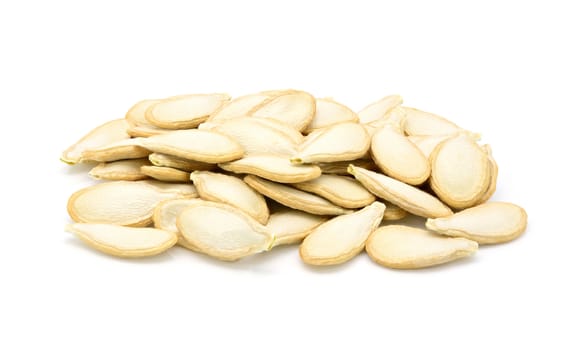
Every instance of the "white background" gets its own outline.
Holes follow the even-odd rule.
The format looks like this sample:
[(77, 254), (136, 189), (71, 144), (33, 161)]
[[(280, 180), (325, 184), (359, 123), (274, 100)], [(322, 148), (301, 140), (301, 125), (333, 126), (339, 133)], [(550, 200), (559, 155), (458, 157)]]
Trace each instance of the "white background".
[[(528, 348), (585, 349), (585, 255), (583, 145), (586, 88), (585, 19), (579, 1), (395, 2), (337, 1), (217, 1), (165, 2), (3, 1), (0, 7), (0, 53), (2, 221), (0, 259), (0, 349), (181, 349), (246, 348), (305, 349), (366, 348), (370, 349), (451, 348), (499, 349)], [(343, 266), (311, 269), (300, 261), (296, 247), (286, 247), (236, 263), (222, 263), (176, 248), (159, 257), (137, 261), (116, 259), (91, 251), (62, 230), (69, 220), (64, 206), (70, 193), (92, 182), (86, 174), (88, 167), (71, 168), (58, 161), (60, 152), (93, 127), (109, 119), (120, 118), (133, 103), (141, 99), (200, 92), (229, 92), (234, 96), (264, 89), (299, 88), (320, 96), (331, 96), (356, 109), (390, 93), (401, 93), (407, 105), (435, 112), (483, 135), (484, 142), (490, 143), (501, 170), (496, 198), (524, 205), (530, 217), (526, 235), (507, 245), (484, 247), (470, 260), (419, 271), (396, 271), (377, 266), (364, 253)]]

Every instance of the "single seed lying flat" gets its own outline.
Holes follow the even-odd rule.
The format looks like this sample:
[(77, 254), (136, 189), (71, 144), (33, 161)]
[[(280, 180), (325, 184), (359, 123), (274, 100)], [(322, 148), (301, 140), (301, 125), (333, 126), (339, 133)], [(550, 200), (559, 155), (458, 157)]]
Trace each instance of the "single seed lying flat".
[(406, 211), (399, 207), (387, 201), (382, 201), (385, 205), (385, 211), (383, 216), (383, 220), (392, 221), (398, 220), (402, 219), (408, 215)]
[(262, 225), (242, 211), (226, 204), (203, 201), (183, 210), (177, 218), (177, 226), (185, 239), (205, 253), (221, 260), (232, 261), (270, 249), (274, 241), (274, 236)]
[(489, 202), (459, 212), (451, 216), (437, 219), (428, 219), (426, 223), (427, 228), (434, 231), (448, 236), (468, 238), (482, 244), (491, 244), (507, 242), (519, 237), (525, 230), (527, 225), (527, 215), (524, 209), (512, 203), (500, 202)]
[(322, 175), (319, 177), (309, 181), (293, 184), (294, 187), (304, 191), (314, 193), (326, 199), (339, 206), (352, 209), (357, 208), (361, 208), (375, 201), (375, 197), (358, 182), (353, 178), (335, 175)]
[(275, 241), (274, 246), (299, 243), (314, 229), (318, 226), (327, 221), (328, 217), (310, 214), (302, 211), (287, 208), (271, 214), (266, 225), (267, 230), (275, 235)]
[(416, 145), (426, 158), (429, 159), (431, 155), (437, 146), (449, 138), (450, 138), (454, 135), (421, 135), (417, 136), (408, 136), (407, 138), (415, 145)]
[(66, 231), (76, 234), (83, 242), (93, 248), (110, 255), (127, 258), (134, 258), (151, 256), (160, 254), (175, 245), (177, 241), (177, 236), (173, 233), (158, 229), (152, 228), (142, 228), (130, 227), (108, 224), (98, 224), (77, 223), (66, 226)]
[(432, 189), (442, 201), (454, 208), (462, 209), (472, 206), (483, 196), (490, 184), (490, 175), (489, 162), (486, 154), (474, 141), (464, 134), (460, 134), (441, 143), (436, 148), (430, 157), (431, 169), (430, 184)]
[(310, 123), (315, 113), (315, 98), (306, 92), (293, 90), (287, 91), (277, 91), (275, 96), (254, 108), (249, 112), (249, 116), (277, 119), (301, 131)]
[(346, 106), (329, 98), (318, 98), (316, 101), (316, 110), (315, 115), (308, 126), (306, 127), (305, 132), (309, 133), (318, 129), (324, 128), (343, 122), (353, 122), (357, 123), (359, 119), (356, 113)]
[(358, 123), (338, 123), (327, 128), (316, 131), (307, 136), (306, 140), (299, 148), (299, 153), (291, 158), (291, 162), (296, 164), (322, 162), (332, 162), (352, 160), (363, 157), (367, 153), (370, 146), (370, 137), (364, 127)]
[(151, 151), (175, 156), (186, 159), (209, 163), (218, 163), (225, 162), (241, 158), (244, 154), (244, 150), (237, 142), (226, 136), (211, 131), (195, 130), (179, 130), (160, 135), (152, 136), (142, 140), (142, 145)]
[(376, 170), (377, 168), (375, 163), (370, 159), (358, 159), (350, 161), (331, 162), (327, 163), (327, 162), (314, 163), (320, 167), (323, 174), (348, 175), (348, 165), (352, 164), (359, 167), (370, 170)]
[(227, 163), (218, 164), (222, 169), (237, 173), (253, 174), (270, 180), (282, 183), (294, 183), (306, 181), (314, 179), (320, 176), (321, 172), (320, 167), (313, 165), (294, 165), (290, 163), (288, 158), (284, 158), (278, 155), (264, 154), (258, 154), (245, 157), (241, 159)]
[(82, 152), (81, 160), (85, 162), (89, 161), (106, 162), (129, 159), (135, 159), (147, 157), (151, 152), (141, 146), (143, 138), (133, 138), (131, 139), (126, 139), (96, 148), (86, 150)]
[(154, 99), (149, 99), (140, 101), (131, 107), (128, 111), (125, 118), (128, 124), (127, 133), (133, 137), (147, 137), (167, 132), (169, 130), (158, 128), (147, 121), (145, 115), (148, 108), (155, 104), (160, 102), (162, 100)]
[(202, 199), (231, 205), (243, 211), (261, 223), (266, 225), (269, 215), (269, 211), (265, 200), (263, 196), (249, 186), (242, 180), (234, 176), (210, 172), (192, 172), (191, 177), (199, 195)]
[(156, 228), (175, 233), (177, 236), (177, 244), (187, 249), (197, 252), (201, 252), (199, 248), (188, 242), (179, 231), (176, 225), (177, 217), (181, 211), (202, 201), (201, 199), (193, 198), (187, 199), (173, 199), (165, 200), (159, 203), (154, 210), (153, 217), (153, 223)]
[(360, 210), (353, 213), (339, 216), (330, 220), (314, 229), (304, 240), (300, 247), (300, 256), (305, 263), (313, 265), (331, 265), (340, 264), (351, 259), (362, 251), (366, 241), (369, 236), (378, 226), (382, 219), (385, 208), (385, 205), (379, 202), (375, 202)]
[(357, 113), (361, 123), (366, 124), (377, 120), (383, 117), (393, 109), (401, 105), (403, 101), (402, 97), (398, 95), (389, 95), (375, 102), (370, 104)]
[(149, 156), (149, 161), (154, 165), (164, 167), (169, 167), (189, 172), (196, 171), (206, 171), (215, 168), (215, 164), (213, 164), (195, 161), (160, 153), (151, 153)]
[(160, 181), (167, 182), (189, 182), (190, 173), (180, 170), (174, 168), (157, 166), (145, 165), (140, 169), (143, 174)]
[(195, 94), (191, 95), (185, 95), (168, 98), (152, 105), (146, 109), (145, 116), (146, 120), (152, 124), (160, 128), (171, 129), (183, 129), (194, 128), (204, 121), (215, 111), (225, 103), (230, 100), (230, 96), (226, 94)]
[(392, 126), (388, 125), (378, 130), (372, 137), (371, 150), (372, 158), (380, 169), (386, 174), (405, 183), (413, 185), (418, 185), (426, 181), (430, 174), (430, 166), (427, 159), (420, 150), (401, 133), (395, 130)]
[(448, 216), (453, 214), (451, 210), (435, 197), (417, 188), (378, 173), (350, 165), (348, 171), (367, 189), (373, 194), (390, 202), (415, 215), (434, 218)]
[(297, 209), (306, 212), (318, 215), (339, 215), (348, 213), (352, 211), (340, 207), (319, 196), (295, 189), (289, 186), (272, 182), (252, 175), (248, 175), (243, 179), (246, 183), (259, 192), (264, 195), (290, 208)]
[(210, 122), (222, 122), (234, 118), (242, 117), (248, 115), (251, 111), (253, 109), (261, 104), (271, 98), (269, 95), (259, 94), (251, 94), (249, 95), (241, 96), (228, 102), (211, 114), (207, 121)]
[(130, 138), (127, 132), (128, 124), (125, 119), (117, 119), (104, 123), (91, 131), (63, 152), (60, 159), (64, 162), (70, 164), (76, 164), (82, 160), (82, 153), (87, 150), (97, 148)]
[(374, 231), (366, 243), (366, 250), (370, 258), (377, 263), (384, 266), (397, 269), (414, 269), (432, 266), (441, 264), (472, 255), (478, 248), (478, 244), (473, 241), (462, 238), (453, 238), (443, 237), (422, 229), (399, 225), (390, 225), (381, 227)]
[(166, 199), (177, 198), (195, 195), (195, 187), (191, 194), (181, 194), (172, 189), (165, 190), (146, 181), (117, 181), (103, 183), (85, 188), (74, 193), (69, 199), (67, 209), (70, 216), (75, 222), (90, 223), (103, 223), (127, 226), (148, 226), (152, 221), (153, 210), (159, 202)]
[(459, 133), (465, 133), (475, 140), (480, 140), (480, 134), (473, 133), (461, 128), (452, 122), (440, 116), (413, 108), (407, 107), (403, 107), (404, 111), (406, 112), (405, 131), (409, 136), (428, 135), (447, 135)]
[(90, 170), (89, 175), (97, 179), (102, 180), (118, 181), (119, 180), (134, 181), (148, 178), (147, 175), (142, 174), (140, 170), (141, 166), (150, 164), (149, 160), (142, 158), (144, 159), (139, 159), (123, 160), (105, 163), (101, 163)]
[(482, 149), (487, 155), (490, 177), (489, 184), (485, 192), (481, 197), (475, 204), (476, 205), (484, 203), (488, 201), (492, 196), (496, 190), (497, 181), (498, 175), (498, 166), (495, 160), (492, 155), (492, 148), (487, 144), (481, 147)]

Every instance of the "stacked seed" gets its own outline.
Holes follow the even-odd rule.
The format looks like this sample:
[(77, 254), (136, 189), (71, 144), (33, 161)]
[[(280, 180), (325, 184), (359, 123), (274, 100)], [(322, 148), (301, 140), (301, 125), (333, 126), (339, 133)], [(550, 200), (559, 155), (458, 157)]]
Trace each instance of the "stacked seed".
[[(78, 191), (70, 197), (67, 209), (74, 222), (67, 228), (95, 249), (124, 258), (156, 255), (177, 244), (196, 252), (231, 261), (268, 250), (277, 245), (300, 243), (300, 256), (307, 264), (322, 265), (340, 264), (351, 259), (365, 249), (373, 261), (392, 268), (417, 268), (435, 265), (471, 255), (482, 244), (502, 243), (516, 238), (525, 230), (527, 218), (525, 211), (514, 204), (488, 201), (496, 188), (498, 168), (488, 145), (478, 145), (478, 136), (437, 115), (403, 106), (401, 96), (391, 95), (374, 102), (357, 113), (332, 99), (316, 99), (304, 91), (281, 90), (263, 92), (232, 99), (226, 94), (183, 95), (165, 99), (140, 101), (129, 110), (125, 119), (113, 120), (96, 128), (64, 152), (61, 159), (67, 163), (98, 162), (89, 175), (104, 182)], [(410, 214), (427, 218), (427, 230), (388, 223)]]

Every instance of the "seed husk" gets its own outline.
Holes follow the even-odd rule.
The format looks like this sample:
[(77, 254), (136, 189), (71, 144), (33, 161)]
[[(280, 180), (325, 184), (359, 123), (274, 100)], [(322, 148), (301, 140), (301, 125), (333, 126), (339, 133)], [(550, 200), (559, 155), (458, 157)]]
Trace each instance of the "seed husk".
[(488, 201), (492, 196), (496, 190), (497, 181), (498, 175), (498, 166), (495, 160), (492, 155), (492, 148), (487, 144), (481, 147), (482, 149), (487, 155), (490, 177), (489, 185), (486, 191), (476, 203), (476, 205), (484, 203)]
[(366, 241), (369, 236), (378, 226), (382, 219), (385, 208), (385, 205), (379, 202), (374, 202), (368, 206), (354, 213), (339, 216), (328, 221), (319, 226), (310, 233), (304, 240), (300, 247), (300, 256), (305, 263), (313, 265), (331, 265), (340, 264), (351, 259), (362, 251)]
[(322, 162), (333, 162), (353, 160), (363, 157), (368, 152), (370, 145), (370, 137), (364, 127), (358, 123), (345, 123), (334, 124), (333, 126), (317, 131), (307, 136), (306, 140), (299, 148), (299, 152), (295, 156), (291, 158), (291, 162), (295, 164)]
[(273, 182), (252, 175), (248, 175), (243, 179), (246, 183), (259, 192), (264, 195), (290, 208), (297, 209), (306, 212), (318, 215), (343, 215), (352, 211), (342, 208), (321, 197), (299, 190), (289, 186)]
[(321, 129), (343, 122), (352, 122), (356, 123), (359, 122), (358, 115), (348, 107), (330, 98), (318, 98), (316, 101), (316, 110), (315, 115), (308, 126), (306, 127), (305, 132), (309, 133), (316, 130)]
[(70, 164), (75, 164), (82, 161), (82, 153), (87, 150), (98, 148), (123, 140), (129, 139), (130, 137), (126, 131), (128, 124), (125, 119), (117, 119), (104, 123), (91, 131), (63, 152), (60, 159), (64, 162)]
[(146, 110), (145, 117), (148, 122), (160, 128), (171, 129), (183, 129), (194, 128), (206, 120), (212, 113), (218, 109), (225, 103), (230, 100), (230, 96), (226, 94), (194, 94), (190, 95), (184, 95), (172, 97), (153, 104)]
[(399, 207), (387, 201), (382, 200), (382, 201), (385, 205), (385, 211), (383, 216), (383, 220), (389, 221), (393, 221), (398, 220), (405, 218), (408, 214), (406, 211)]
[(327, 221), (328, 217), (316, 215), (297, 210), (286, 208), (274, 213), (270, 215), (266, 226), (267, 230), (275, 235), (275, 241), (274, 246), (299, 243), (314, 229), (318, 226)]
[(270, 118), (252, 117), (248, 117), (252, 120), (250, 121), (267, 126), (279, 131), (283, 134), (287, 136), (291, 141), (293, 143), (297, 145), (301, 144), (305, 138), (301, 132), (295, 128), (291, 126), (280, 120)]
[(181, 211), (177, 219), (177, 227), (186, 240), (206, 254), (221, 260), (232, 261), (270, 249), (274, 241), (274, 236), (266, 228), (244, 212), (229, 205), (213, 202), (203, 201)]
[(190, 173), (184, 171), (169, 167), (153, 166), (149, 165), (145, 165), (140, 169), (143, 174), (160, 181), (167, 182), (190, 182)]
[(416, 145), (426, 158), (429, 159), (431, 155), (437, 146), (449, 138), (453, 137), (453, 135), (422, 135), (418, 136), (408, 136), (407, 138), (415, 145)]
[(88, 223), (101, 223), (140, 227), (149, 225), (152, 221), (153, 210), (160, 201), (167, 199), (194, 196), (195, 188), (188, 194), (183, 194), (176, 192), (180, 189), (167, 188), (167, 189), (151, 184), (147, 181), (118, 181), (97, 184), (77, 191), (69, 198), (67, 209), (70, 216), (75, 222)]
[(336, 175), (322, 175), (319, 177), (309, 181), (293, 184), (294, 187), (304, 191), (316, 194), (326, 199), (339, 206), (352, 209), (357, 208), (361, 208), (370, 204), (375, 201), (375, 197), (358, 182), (353, 178)]
[(89, 246), (104, 253), (118, 257), (129, 258), (135, 258), (152, 256), (160, 254), (175, 245), (177, 241), (177, 235), (173, 233), (158, 229), (152, 228), (142, 228), (130, 227), (108, 224), (73, 223), (66, 226), (66, 231), (73, 233)]
[(179, 231), (176, 225), (177, 217), (181, 211), (189, 207), (202, 201), (201, 199), (193, 198), (187, 199), (173, 199), (165, 200), (159, 203), (154, 210), (153, 217), (153, 223), (156, 228), (175, 233), (177, 236), (177, 244), (187, 249), (197, 252), (201, 252), (198, 248), (186, 240)]
[(149, 99), (140, 101), (131, 107), (127, 113), (125, 118), (128, 124), (127, 133), (133, 137), (147, 137), (167, 132), (169, 130), (158, 128), (147, 121), (145, 115), (148, 108), (155, 104), (160, 102), (162, 100), (156, 99)]
[(352, 164), (359, 167), (370, 170), (377, 170), (376, 164), (370, 159), (363, 158), (350, 161), (331, 162), (327, 163), (326, 162), (314, 163), (321, 168), (322, 174), (348, 175), (348, 165)]
[(166, 193), (172, 193), (182, 198), (193, 198), (198, 196), (195, 188), (192, 184), (176, 183), (163, 182), (156, 180), (144, 180), (143, 182), (151, 186), (154, 186), (158, 191)]
[(370, 258), (378, 264), (395, 269), (415, 269), (438, 265), (469, 256), (478, 250), (478, 246), (476, 242), (463, 238), (450, 238), (440, 236), (426, 230), (400, 225), (390, 225), (381, 227), (374, 231), (366, 243), (366, 250)]
[(141, 144), (146, 148), (154, 152), (166, 154), (186, 159), (208, 163), (218, 163), (225, 162), (241, 158), (244, 154), (243, 148), (236, 142), (227, 136), (210, 131), (196, 130), (179, 130), (143, 139)]
[(388, 112), (382, 117), (369, 123), (363, 124), (368, 132), (371, 136), (377, 131), (381, 128), (387, 126), (391, 126), (403, 135), (404, 131), (405, 118), (406, 114), (402, 107), (399, 106), (392, 109)]
[(120, 160), (146, 158), (151, 152), (141, 146), (143, 138), (133, 138), (131, 139), (126, 139), (96, 148), (86, 150), (82, 152), (82, 161), (87, 162), (91, 161), (102, 162), (110, 162)]
[(151, 163), (145, 158), (139, 159), (123, 160), (105, 163), (101, 163), (90, 170), (89, 175), (96, 179), (102, 180), (119, 181), (117, 180), (134, 181), (148, 178), (148, 176), (141, 173), (140, 167)]
[(413, 108), (407, 107), (402, 107), (406, 113), (405, 126), (405, 131), (409, 136), (430, 135), (451, 135), (461, 133), (465, 133), (474, 140), (480, 140), (480, 135), (463, 129), (452, 122), (440, 116)]
[(249, 95), (241, 96), (226, 103), (220, 108), (213, 112), (207, 120), (207, 122), (222, 122), (234, 118), (242, 117), (248, 115), (251, 111), (253, 109), (271, 98), (271, 96), (263, 94), (251, 94)]
[(154, 165), (164, 167), (168, 167), (177, 169), (189, 172), (196, 171), (205, 171), (210, 170), (215, 168), (215, 164), (213, 164), (195, 161), (160, 153), (151, 153), (149, 156), (149, 161)]
[(361, 123), (365, 124), (370, 123), (384, 117), (388, 113), (393, 109), (401, 105), (403, 101), (402, 97), (398, 95), (390, 95), (368, 105), (358, 112), (358, 115)]
[(381, 174), (358, 167), (350, 165), (348, 171), (367, 189), (375, 195), (390, 202), (415, 215), (431, 218), (448, 216), (453, 214), (451, 210), (435, 197), (417, 188)]
[(269, 154), (257, 154), (255, 155), (247, 156), (241, 159), (227, 163), (218, 164), (222, 169), (236, 173), (253, 174), (276, 182), (285, 183), (296, 183), (311, 180), (320, 176), (321, 172), (320, 167), (313, 165), (294, 165), (290, 163), (289, 159), (281, 156)]
[(448, 217), (435, 219), (428, 219), (426, 223), (426, 227), (431, 230), (447, 236), (468, 238), (482, 244), (493, 244), (507, 242), (517, 238), (525, 231), (527, 224), (527, 215), (524, 209), (514, 204), (505, 202), (490, 202), (466, 209)]
[(306, 92), (294, 90), (276, 91), (274, 96), (268, 100), (252, 109), (248, 115), (255, 117), (272, 118), (283, 122), (291, 126), (300, 131), (304, 130), (311, 121), (315, 113), (315, 98)]
[(376, 132), (372, 137), (371, 150), (372, 158), (377, 165), (385, 174), (408, 184), (414, 185), (418, 185), (426, 181), (430, 174), (430, 166), (428, 160), (420, 150), (403, 135), (391, 126), (387, 125)]
[(192, 172), (191, 177), (199, 195), (202, 199), (231, 205), (243, 211), (255, 219), (262, 224), (266, 224), (269, 216), (269, 211), (264, 197), (255, 190), (249, 186), (242, 180), (234, 176), (210, 172)]
[(464, 134), (460, 134), (445, 141), (438, 145), (430, 157), (431, 169), (430, 184), (432, 189), (443, 202), (454, 208), (463, 209), (474, 205), (484, 194), (487, 190), (490, 184), (490, 174), (489, 163), (486, 153), (472, 140)]

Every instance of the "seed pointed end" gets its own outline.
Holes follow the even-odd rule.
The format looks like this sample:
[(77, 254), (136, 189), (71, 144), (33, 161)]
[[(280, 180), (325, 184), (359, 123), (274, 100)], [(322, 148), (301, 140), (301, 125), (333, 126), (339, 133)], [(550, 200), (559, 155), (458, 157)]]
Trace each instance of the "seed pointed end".
[(302, 159), (297, 157), (295, 158), (291, 158), (290, 161), (292, 164), (299, 165), (303, 163)]

